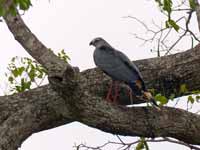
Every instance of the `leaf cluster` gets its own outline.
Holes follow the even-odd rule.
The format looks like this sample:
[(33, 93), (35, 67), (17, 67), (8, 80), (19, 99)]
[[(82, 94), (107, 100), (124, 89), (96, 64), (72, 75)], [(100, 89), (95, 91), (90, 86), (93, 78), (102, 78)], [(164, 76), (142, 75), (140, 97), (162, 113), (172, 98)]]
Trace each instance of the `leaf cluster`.
[[(7, 68), (9, 72), (8, 72), (5, 74), (8, 80), (9, 85), (10, 87), (10, 91), (11, 93), (15, 93), (22, 92), (34, 87), (39, 87), (47, 77), (47, 72), (45, 68), (36, 61), (32, 59), (25, 57), (21, 57), (15, 56), (17, 57), (13, 57)], [(58, 57), (66, 62), (71, 59), (69, 57), (65, 52), (63, 48), (57, 55), (58, 55)]]
[(33, 84), (33, 83), (37, 86), (39, 86), (41, 81), (39, 80), (42, 80), (43, 81), (46, 76), (46, 71), (40, 64), (33, 60), (29, 58), (25, 57), (17, 57), (17, 56), (12, 58), (10, 63), (9, 64), (7, 69), (10, 71), (7, 73), (6, 74), (11, 90), (9, 90), (13, 93), (16, 93), (25, 91), (30, 89)]
[(10, 4), (8, 9), (6, 9), (5, 4), (6, 6), (6, 1), (8, 0), (0, 0), (0, 17), (1, 17), (7, 14), (8, 13), (12, 13), (10, 14), (16, 15), (17, 11), (15, 10), (17, 9), (25, 11), (29, 9), (32, 5), (31, 0), (13, 0), (11, 4)]
[[(166, 29), (167, 28), (172, 27), (174, 29), (178, 32), (180, 28), (180, 27), (177, 23), (177, 22), (172, 19), (171, 15), (173, 11), (173, 1), (171, 0), (155, 0), (158, 4), (159, 8), (160, 6), (161, 11), (165, 13), (166, 14), (168, 18), (165, 22)], [(191, 10), (193, 10), (194, 12), (196, 5), (195, 0), (188, 0), (189, 5)]]
[(149, 150), (149, 147), (145, 139), (146, 138), (141, 137), (140, 140), (141, 141), (137, 144), (136, 149), (137, 150)]

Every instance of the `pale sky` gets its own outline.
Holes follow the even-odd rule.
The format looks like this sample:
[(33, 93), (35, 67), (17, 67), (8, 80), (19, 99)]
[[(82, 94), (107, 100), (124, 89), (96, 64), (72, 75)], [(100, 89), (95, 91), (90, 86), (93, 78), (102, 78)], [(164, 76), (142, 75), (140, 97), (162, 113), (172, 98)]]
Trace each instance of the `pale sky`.
[[(143, 0), (93, 0), (61, 0), (57, 1), (53, 0), (50, 1), (46, 0), (41, 1), (35, 0), (31, 9), (23, 15), (25, 21), (32, 31), (46, 46), (56, 51), (63, 49), (70, 56), (72, 65), (77, 66), (82, 70), (94, 67), (93, 59), (92, 56), (94, 47), (89, 47), (89, 42), (94, 38), (99, 36), (104, 38), (116, 48), (124, 52), (133, 60), (141, 59), (156, 56), (156, 54), (150, 52), (151, 47), (148, 45), (141, 46), (141, 41), (135, 38), (130, 33), (144, 34), (144, 28), (138, 23), (130, 19), (122, 18), (125, 16), (131, 15), (144, 21), (149, 25), (153, 20), (159, 23), (162, 16), (156, 7), (155, 1)], [(25, 141), (20, 149), (21, 150), (69, 150), (73, 149), (74, 144), (86, 143), (90, 145), (97, 146), (109, 141), (118, 139), (113, 135), (96, 130), (76, 122), (54, 129), (34, 134)], [(0, 48), (3, 53), (0, 62), (1, 62), (0, 69), (1, 76), (0, 81), (2, 85), (4, 83), (3, 78), (6, 67), (11, 58), (15, 56), (28, 56), (21, 46), (16, 42), (4, 23), (0, 23), (0, 42), (1, 40)], [(183, 150), (185, 147), (169, 144), (159, 143), (161, 144), (150, 144), (150, 149), (158, 150), (159, 148), (166, 149)], [(127, 140), (134, 141), (134, 138), (129, 137)], [(110, 150), (113, 148), (112, 147), (106, 148)], [(5, 88), (0, 89), (5, 91)]]

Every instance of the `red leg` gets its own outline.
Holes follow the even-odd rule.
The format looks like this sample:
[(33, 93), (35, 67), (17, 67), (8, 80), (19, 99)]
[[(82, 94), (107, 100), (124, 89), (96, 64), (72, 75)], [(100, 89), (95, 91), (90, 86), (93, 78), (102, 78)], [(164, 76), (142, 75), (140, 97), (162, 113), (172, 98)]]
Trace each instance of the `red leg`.
[(112, 98), (112, 92), (113, 82), (115, 81), (112, 81), (108, 90), (107, 94), (106, 99), (108, 102), (112, 102), (113, 101)]

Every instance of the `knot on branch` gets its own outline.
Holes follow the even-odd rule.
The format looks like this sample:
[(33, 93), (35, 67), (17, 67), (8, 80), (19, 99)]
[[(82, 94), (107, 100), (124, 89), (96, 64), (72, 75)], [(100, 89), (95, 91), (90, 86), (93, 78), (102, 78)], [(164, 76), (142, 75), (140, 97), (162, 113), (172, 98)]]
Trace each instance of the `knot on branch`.
[(78, 85), (78, 81), (79, 71), (78, 67), (72, 67), (68, 65), (64, 71), (60, 73), (54, 73), (49, 75), (48, 78), (51, 85), (54, 90), (61, 96), (65, 98), (66, 97), (72, 97), (74, 95), (75, 89), (76, 89)]

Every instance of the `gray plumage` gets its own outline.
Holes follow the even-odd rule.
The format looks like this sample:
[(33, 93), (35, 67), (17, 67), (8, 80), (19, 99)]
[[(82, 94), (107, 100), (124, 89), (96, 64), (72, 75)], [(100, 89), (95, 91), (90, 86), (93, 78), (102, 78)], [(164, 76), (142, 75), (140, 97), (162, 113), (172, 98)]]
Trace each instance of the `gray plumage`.
[[(133, 92), (136, 96), (140, 96), (146, 92), (147, 92), (144, 82), (140, 73), (138, 69), (133, 62), (131, 62), (129, 58), (126, 55), (119, 51), (115, 49), (108, 43), (103, 39), (99, 37), (100, 38), (96, 38), (90, 42), (90, 46), (91, 45), (95, 46), (95, 50), (93, 54), (95, 64), (108, 75), (114, 80), (122, 81), (128, 85), (129, 85)], [(147, 99), (152, 99), (152, 96), (150, 96), (151, 97)], [(150, 95), (148, 94), (145, 96), (149, 96)], [(155, 103), (155, 102), (156, 101), (152, 102)]]
[[(131, 62), (129, 58), (126, 55), (119, 51), (115, 49), (103, 39), (101, 38), (96, 38), (92, 41), (91, 41), (90, 45), (94, 45), (96, 48), (93, 54), (95, 64), (113, 79), (115, 80), (122, 81), (129, 85), (130, 84), (135, 84), (135, 81), (139, 80), (141, 83), (142, 90), (144, 90), (146, 89), (140, 73), (138, 69), (133, 62)], [(134, 90), (133, 93), (135, 90), (134, 88)]]

